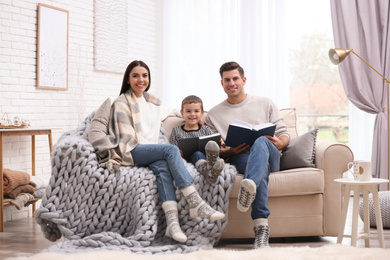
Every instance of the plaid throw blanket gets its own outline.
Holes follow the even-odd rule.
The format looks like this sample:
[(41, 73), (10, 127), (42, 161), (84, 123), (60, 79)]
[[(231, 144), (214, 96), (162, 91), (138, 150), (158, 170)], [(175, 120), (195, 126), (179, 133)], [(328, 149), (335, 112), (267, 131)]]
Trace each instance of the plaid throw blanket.
[[(117, 98), (111, 107), (109, 99), (105, 101), (96, 113), (92, 120), (89, 138), (89, 140), (93, 146), (97, 151), (100, 166), (105, 167), (112, 171), (113, 165), (133, 166), (134, 164), (131, 152), (137, 145), (142, 135), (142, 131), (140, 123), (141, 121), (139, 110), (139, 106), (136, 97), (130, 89), (129, 91)], [(146, 101), (157, 105), (161, 104), (160, 100), (154, 96), (145, 92), (144, 95)]]

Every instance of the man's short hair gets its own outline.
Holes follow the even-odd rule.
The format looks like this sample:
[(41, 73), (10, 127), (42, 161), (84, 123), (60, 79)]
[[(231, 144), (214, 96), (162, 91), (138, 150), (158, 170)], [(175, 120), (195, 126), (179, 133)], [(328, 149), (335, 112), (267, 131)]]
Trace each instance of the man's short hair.
[(187, 97), (183, 99), (181, 107), (181, 109), (182, 111), (185, 104), (200, 103), (202, 112), (203, 110), (203, 103), (202, 99), (197, 96), (193, 95), (191, 95), (187, 96)]
[(236, 62), (232, 62), (227, 62), (223, 64), (220, 68), (219, 72), (222, 79), (223, 72), (238, 69), (239, 72), (241, 77), (243, 78), (244, 76), (244, 71), (242, 67)]

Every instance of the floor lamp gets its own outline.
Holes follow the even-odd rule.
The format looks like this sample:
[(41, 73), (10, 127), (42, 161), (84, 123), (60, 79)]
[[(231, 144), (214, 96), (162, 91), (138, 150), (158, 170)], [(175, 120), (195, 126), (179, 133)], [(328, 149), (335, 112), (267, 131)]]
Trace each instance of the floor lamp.
[[(389, 173), (390, 169), (389, 156), (390, 152), (389, 143), (390, 134), (389, 133), (390, 129), (389, 128), (389, 87), (390, 81), (389, 79), (385, 77), (375, 69), (352, 49), (342, 49), (337, 48), (333, 49), (329, 49), (329, 57), (332, 63), (336, 65), (337, 65), (342, 62), (349, 53), (353, 53), (365, 63), (373, 70), (378, 74), (386, 81), (387, 89), (386, 97), (387, 99), (387, 107), (382, 110), (386, 110), (387, 114), (387, 178), (389, 181)], [(389, 191), (389, 184), (387, 184), (387, 188)]]

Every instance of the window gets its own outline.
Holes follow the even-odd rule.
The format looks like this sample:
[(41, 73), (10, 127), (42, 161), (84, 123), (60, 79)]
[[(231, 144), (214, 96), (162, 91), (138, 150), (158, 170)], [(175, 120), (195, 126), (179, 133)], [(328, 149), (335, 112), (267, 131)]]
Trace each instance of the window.
[[(227, 98), (220, 84), (219, 67), (225, 62), (234, 60), (240, 63), (245, 70), (247, 81), (245, 86), (246, 92), (254, 95), (267, 96), (273, 99), (280, 108), (289, 107), (297, 107), (300, 135), (314, 128), (319, 128), (319, 138), (343, 142), (351, 146), (356, 158), (370, 160), (373, 117), (362, 112), (349, 103), (342, 86), (337, 66), (333, 65), (328, 58), (328, 49), (335, 48), (334, 44), (329, 0), (266, 0), (258, 1), (216, 0), (212, 1), (198, 0), (188, 1), (172, 0), (158, 2), (161, 6), (161, 14), (158, 31), (161, 39), (158, 79), (161, 84), (159, 92), (164, 104), (179, 107), (183, 98), (188, 95), (193, 94), (200, 96), (204, 100), (205, 111)], [(361, 116), (367, 123), (359, 123)], [(362, 135), (368, 138), (360, 140)]]
[(297, 0), (293, 1), (286, 1), (286, 20), (287, 43), (289, 64), (289, 72), (291, 76), (291, 83), (289, 87), (290, 95), (290, 106), (297, 108), (299, 133), (304, 133), (315, 128), (319, 128), (318, 138), (328, 140), (342, 142), (348, 144), (349, 114), (349, 103), (344, 91), (338, 71), (338, 67), (334, 65), (329, 61), (328, 54), (329, 49), (334, 48), (334, 43), (332, 31), (330, 4), (327, 0), (316, 1), (304, 0)]

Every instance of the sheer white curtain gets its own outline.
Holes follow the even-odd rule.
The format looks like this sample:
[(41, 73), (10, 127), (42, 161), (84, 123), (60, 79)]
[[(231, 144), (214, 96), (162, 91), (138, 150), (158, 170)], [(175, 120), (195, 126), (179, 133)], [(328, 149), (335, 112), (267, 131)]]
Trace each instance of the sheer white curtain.
[(188, 95), (194, 94), (199, 96), (203, 99), (206, 111), (226, 98), (220, 83), (219, 67), (227, 61), (237, 61), (245, 70), (247, 81), (245, 88), (248, 93), (259, 95), (268, 96), (274, 100), (280, 108), (289, 106), (288, 89), (289, 85), (285, 76), (288, 74), (287, 70), (284, 35), (284, 0), (243, 1), (235, 0), (165, 0), (158, 3), (160, 20), (158, 30), (160, 42), (158, 42), (160, 55), (157, 68), (160, 85), (158, 85), (158, 93), (164, 104), (179, 107), (183, 98)]
[(350, 102), (349, 109), (349, 147), (353, 150), (355, 160), (364, 160), (371, 161), (374, 129), (374, 123), (377, 115), (368, 113), (358, 108)]
[(281, 108), (289, 106), (289, 93), (290, 81), (288, 77), (289, 71), (286, 41), (285, 22), (285, 7), (284, 0), (273, 1), (242, 1), (241, 22), (242, 22), (241, 31), (241, 63), (246, 72), (247, 80), (246, 88), (247, 92), (257, 95), (271, 97), (277, 104)]

